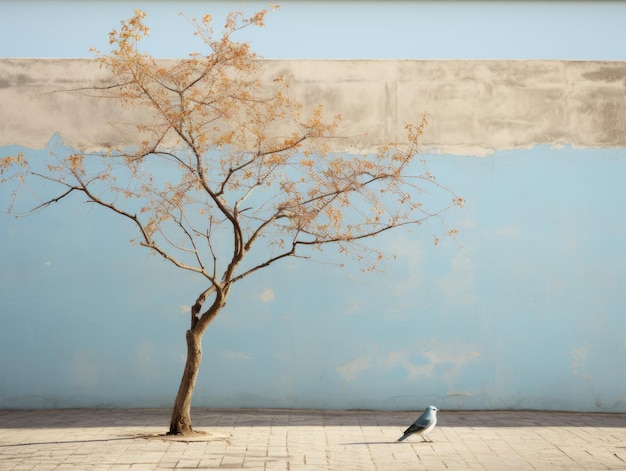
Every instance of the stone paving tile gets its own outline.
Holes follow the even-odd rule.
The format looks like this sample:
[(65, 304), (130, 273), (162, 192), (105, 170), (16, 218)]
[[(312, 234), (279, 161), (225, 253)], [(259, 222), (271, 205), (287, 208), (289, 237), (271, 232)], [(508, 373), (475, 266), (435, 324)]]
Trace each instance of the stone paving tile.
[(515, 411), (439, 412), (439, 425), (431, 434), (432, 444), (413, 437), (401, 443), (395, 441), (419, 412), (250, 410), (194, 410), (194, 427), (211, 433), (201, 440), (178, 440), (160, 436), (166, 429), (169, 418), (169, 410), (82, 410), (0, 411), (0, 470), (48, 470), (97, 471), (197, 469), (243, 469), (251, 471), (295, 470), (429, 470), (626, 470), (626, 414), (588, 414)]

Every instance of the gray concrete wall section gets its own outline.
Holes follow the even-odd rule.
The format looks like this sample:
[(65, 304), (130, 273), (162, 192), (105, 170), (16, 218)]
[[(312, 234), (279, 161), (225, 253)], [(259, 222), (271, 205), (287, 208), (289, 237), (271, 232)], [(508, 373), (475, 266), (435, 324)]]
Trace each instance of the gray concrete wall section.
[[(366, 149), (393, 141), (403, 141), (404, 127), (408, 122), (419, 123), (423, 112), (431, 113), (430, 123), (422, 142), (427, 150), (462, 155), (486, 155), (496, 150), (531, 147), (538, 144), (583, 147), (626, 147), (626, 62), (556, 61), (488, 61), (338, 60), (263, 60), (267, 79), (281, 73), (291, 78), (291, 91), (307, 107), (322, 103), (329, 113), (343, 115), (341, 134), (355, 137)], [(95, 98), (89, 90), (61, 94), (59, 90), (88, 88), (107, 74), (94, 59), (0, 59), (0, 146), (17, 144), (32, 148), (42, 148), (54, 133), (59, 132), (69, 146), (84, 150), (101, 149), (129, 142), (110, 124), (138, 118), (127, 112), (121, 113), (116, 102)]]

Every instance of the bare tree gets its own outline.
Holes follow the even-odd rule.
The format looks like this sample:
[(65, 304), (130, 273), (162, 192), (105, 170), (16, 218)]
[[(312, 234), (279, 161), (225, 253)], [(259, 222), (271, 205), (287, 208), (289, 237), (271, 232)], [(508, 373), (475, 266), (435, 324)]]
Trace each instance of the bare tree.
[[(247, 43), (233, 41), (232, 36), (242, 28), (263, 25), (266, 10), (247, 17), (238, 11), (228, 15), (222, 35), (213, 34), (210, 15), (191, 21), (209, 52), (166, 64), (139, 50), (139, 43), (149, 32), (140, 10), (110, 33), (111, 54), (98, 53), (98, 60), (110, 71), (110, 81), (93, 87), (100, 97), (117, 98), (126, 106), (140, 111), (145, 120), (132, 126), (138, 138), (133, 148), (101, 153), (74, 154), (64, 157), (52, 155), (47, 166), (35, 166), (23, 153), (0, 159), (0, 184), (16, 183), (16, 192), (30, 179), (39, 178), (58, 186), (58, 192), (31, 211), (35, 212), (77, 193), (91, 203), (114, 213), (137, 229), (136, 243), (179, 268), (198, 274), (207, 284), (192, 303), (189, 328), (186, 332), (187, 358), (171, 419), (169, 434), (193, 434), (190, 407), (202, 356), (201, 339), (207, 327), (224, 307), (236, 282), (287, 257), (311, 258), (317, 249), (335, 245), (340, 252), (361, 261), (366, 269), (374, 268), (384, 255), (368, 241), (381, 233), (434, 218), (441, 221), (449, 207), (462, 206), (464, 200), (437, 183), (417, 156), (419, 139), (427, 122), (425, 115), (417, 125), (407, 125), (408, 144), (383, 146), (375, 153), (333, 152), (329, 144), (335, 139), (340, 117), (326, 118), (320, 106), (304, 117), (301, 105), (290, 97), (287, 80), (277, 76), (270, 87), (261, 84), (261, 65)], [(428, 210), (423, 196), (433, 191), (447, 196), (439, 208)], [(444, 227), (443, 234), (456, 233)]]

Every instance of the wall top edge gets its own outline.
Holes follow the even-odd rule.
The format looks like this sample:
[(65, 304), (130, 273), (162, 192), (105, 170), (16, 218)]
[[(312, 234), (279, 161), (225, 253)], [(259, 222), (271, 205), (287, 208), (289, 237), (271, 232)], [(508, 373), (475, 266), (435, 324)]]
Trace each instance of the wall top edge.
[[(361, 63), (374, 62), (384, 62), (389, 63), (396, 62), (400, 63), (409, 62), (415, 62), (434, 63), (438, 62), (451, 63), (491, 63), (495, 62), (506, 63), (570, 63), (575, 64), (579, 63), (600, 64), (612, 63), (619, 64), (626, 64), (626, 60), (607, 60), (595, 59), (591, 60), (583, 59), (456, 59), (452, 58), (432, 59), (383, 58), (370, 58), (366, 59), (360, 58), (356, 59), (348, 58), (268, 58), (259, 57), (258, 60), (262, 62), (326, 62), (330, 63), (337, 62), (357, 62)], [(0, 62), (34, 62), (39, 61), (50, 62), (61, 61), (94, 62), (99, 58), (62, 57), (0, 57)], [(174, 61), (183, 60), (186, 58), (154, 58), (159, 61)]]

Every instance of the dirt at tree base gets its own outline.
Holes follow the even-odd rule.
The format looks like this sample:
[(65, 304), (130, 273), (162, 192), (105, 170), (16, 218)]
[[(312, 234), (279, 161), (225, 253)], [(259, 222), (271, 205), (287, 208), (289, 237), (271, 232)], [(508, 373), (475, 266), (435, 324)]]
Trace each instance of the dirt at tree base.
[(190, 442), (215, 441), (226, 441), (230, 439), (231, 435), (227, 433), (217, 433), (198, 430), (191, 431), (193, 432), (182, 434), (178, 434), (158, 433), (143, 435), (139, 435), (134, 438), (157, 439), (165, 441)]

